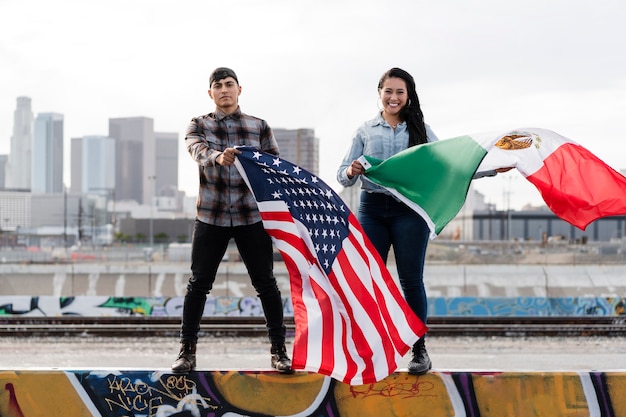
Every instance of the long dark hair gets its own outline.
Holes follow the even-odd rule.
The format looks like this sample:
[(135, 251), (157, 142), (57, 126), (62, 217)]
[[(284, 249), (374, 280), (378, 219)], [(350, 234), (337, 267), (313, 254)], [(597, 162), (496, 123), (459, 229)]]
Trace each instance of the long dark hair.
[(423, 114), (420, 105), (418, 96), (416, 90), (415, 82), (412, 76), (407, 72), (399, 68), (392, 68), (384, 73), (380, 79), (378, 85), (378, 90), (382, 89), (384, 82), (389, 78), (401, 78), (406, 82), (408, 97), (407, 103), (400, 112), (400, 117), (406, 122), (409, 133), (409, 147), (428, 142), (427, 137)]

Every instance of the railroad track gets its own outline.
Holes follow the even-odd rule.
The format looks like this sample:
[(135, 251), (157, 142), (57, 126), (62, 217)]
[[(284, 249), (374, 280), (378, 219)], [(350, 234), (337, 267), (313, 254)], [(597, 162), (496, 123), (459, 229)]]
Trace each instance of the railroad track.
[[(429, 317), (429, 335), (440, 336), (549, 336), (554, 337), (561, 336), (626, 336), (626, 317)], [(180, 327), (180, 318), (131, 316), (127, 317), (82, 317), (74, 316), (52, 317), (13, 317), (0, 317), (0, 336), (24, 337), (47, 336), (56, 336), (177, 337)], [(266, 336), (265, 322), (263, 317), (208, 317), (203, 319), (201, 333), (217, 336)], [(289, 333), (293, 334), (295, 330), (293, 317), (286, 317), (286, 325)]]

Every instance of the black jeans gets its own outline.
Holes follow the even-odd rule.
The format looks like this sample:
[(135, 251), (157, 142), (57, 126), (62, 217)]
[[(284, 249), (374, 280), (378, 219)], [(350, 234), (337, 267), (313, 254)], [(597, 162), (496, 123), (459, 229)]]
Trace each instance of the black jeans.
[(191, 267), (192, 275), (189, 279), (183, 307), (181, 341), (188, 341), (197, 342), (201, 319), (203, 315), (207, 295), (212, 289), (219, 265), (227, 249), (229, 241), (233, 238), (259, 298), (265, 315), (269, 338), (271, 342), (281, 344), (285, 342), (286, 329), (284, 323), (282, 298), (273, 271), (273, 251), (271, 238), (265, 231), (261, 222), (250, 225), (233, 227), (219, 227), (200, 222), (196, 218), (192, 240)]
[(427, 247), (429, 240), (429, 231), (427, 223), (415, 212), (405, 204), (386, 194), (362, 192), (358, 214), (358, 218), (365, 232), (386, 264), (391, 247), (393, 246), (399, 280), (406, 301), (422, 322), (427, 323), (427, 298), (423, 276)]

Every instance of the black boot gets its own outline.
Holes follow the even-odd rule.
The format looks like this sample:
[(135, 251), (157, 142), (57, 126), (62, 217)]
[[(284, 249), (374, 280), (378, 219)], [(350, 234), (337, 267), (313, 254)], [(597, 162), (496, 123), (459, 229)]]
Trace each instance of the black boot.
[(196, 343), (189, 341), (181, 341), (181, 348), (178, 356), (175, 362), (173, 363), (171, 368), (173, 372), (178, 373), (183, 373), (191, 371), (196, 368)]
[(272, 344), (271, 351), (271, 366), (279, 372), (282, 373), (290, 374), (294, 372), (292, 368), (292, 362), (287, 355), (286, 350), (284, 343), (280, 344)]
[(425, 345), (424, 338), (420, 338), (415, 344), (412, 349), (413, 356), (411, 360), (408, 365), (408, 373), (414, 375), (422, 375), (428, 372), (432, 368), (432, 364), (428, 354), (426, 350)]

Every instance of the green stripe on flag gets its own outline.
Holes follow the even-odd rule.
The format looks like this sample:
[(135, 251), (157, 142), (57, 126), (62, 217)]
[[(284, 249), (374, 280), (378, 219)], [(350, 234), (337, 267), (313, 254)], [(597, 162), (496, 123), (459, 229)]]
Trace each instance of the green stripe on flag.
[[(365, 156), (366, 160), (373, 166), (365, 172), (366, 177), (375, 183), (384, 187), (408, 205), (425, 219), (431, 229), (431, 238), (436, 237), (450, 220), (456, 216), (464, 204), (472, 177), (487, 151), (485, 146), (468, 135), (415, 146), (407, 149), (383, 161)], [(496, 140), (491, 139), (491, 145)]]

